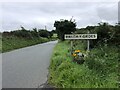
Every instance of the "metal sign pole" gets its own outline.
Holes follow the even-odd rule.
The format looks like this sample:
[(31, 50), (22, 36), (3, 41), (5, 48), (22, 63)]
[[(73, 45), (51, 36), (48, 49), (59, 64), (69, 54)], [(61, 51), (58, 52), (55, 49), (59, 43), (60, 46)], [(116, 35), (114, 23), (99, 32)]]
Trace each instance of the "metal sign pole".
[(87, 51), (89, 51), (89, 47), (90, 43), (88, 39), (87, 41)]
[(71, 55), (72, 53), (73, 41), (71, 39)]
[[(90, 47), (89, 49), (90, 43), (89, 38), (87, 41), (87, 51), (89, 51)], [(89, 30), (88, 33), (89, 35)]]

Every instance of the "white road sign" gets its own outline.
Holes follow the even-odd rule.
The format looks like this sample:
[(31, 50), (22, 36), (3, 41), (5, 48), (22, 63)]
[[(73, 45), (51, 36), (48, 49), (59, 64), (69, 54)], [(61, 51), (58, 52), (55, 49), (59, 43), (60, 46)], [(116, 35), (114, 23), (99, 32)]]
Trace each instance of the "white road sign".
[(65, 39), (97, 39), (97, 34), (65, 34)]

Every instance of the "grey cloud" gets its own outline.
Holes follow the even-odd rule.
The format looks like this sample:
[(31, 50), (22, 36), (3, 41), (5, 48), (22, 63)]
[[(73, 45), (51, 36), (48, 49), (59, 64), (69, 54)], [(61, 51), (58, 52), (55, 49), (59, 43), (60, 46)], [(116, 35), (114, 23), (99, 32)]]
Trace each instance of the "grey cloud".
[(118, 7), (118, 21), (120, 24), (120, 2), (119, 0)]
[(53, 29), (53, 25), (55, 20), (66, 19), (70, 19), (73, 15), (76, 20), (77, 24), (77, 27), (83, 27), (87, 25), (93, 25), (97, 23), (102, 20), (105, 20), (109, 22), (116, 22), (117, 18), (117, 17), (115, 14), (117, 10), (115, 5), (117, 4), (113, 3), (109, 3), (111, 4), (106, 3), (90, 2), (54, 2), (43, 2), (35, 3), (37, 2), (32, 3), (32, 2), (27, 3), (23, 2), (25, 3), (4, 3), (2, 4), (3, 16), (2, 20), (3, 22), (3, 30), (11, 30), (16, 28), (17, 29), (22, 23), (24, 27), (30, 28), (35, 27), (40, 28), (44, 28), (45, 24), (47, 26), (49, 30), (51, 30)]
[(118, 15), (118, 6), (117, 8), (118, 4), (119, 3), (104, 3), (100, 5), (99, 5), (97, 9), (97, 11), (98, 15), (101, 20), (105, 20), (108, 21), (116, 23), (115, 22), (117, 23)]

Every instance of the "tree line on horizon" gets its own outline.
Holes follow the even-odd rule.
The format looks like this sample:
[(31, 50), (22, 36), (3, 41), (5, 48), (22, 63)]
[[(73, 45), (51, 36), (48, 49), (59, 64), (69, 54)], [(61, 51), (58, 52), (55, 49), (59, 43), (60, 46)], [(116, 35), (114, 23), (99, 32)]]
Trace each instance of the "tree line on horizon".
[(62, 20), (58, 21), (55, 21), (54, 26), (56, 29), (56, 33), (58, 34), (58, 38), (62, 41), (66, 40), (64, 38), (64, 34), (73, 34), (71, 33), (78, 34), (87, 34), (89, 30), (89, 33), (93, 34), (97, 34), (97, 36), (98, 36), (96, 40), (90, 40), (91, 44), (91, 48), (92, 48), (97, 45), (102, 44), (100, 45), (104, 44), (108, 45), (106, 44), (112, 44), (118, 46), (120, 45), (120, 23), (119, 23), (115, 25), (110, 25), (110, 24), (106, 22), (101, 22), (97, 24), (99, 25), (95, 26), (88, 26), (84, 28), (76, 28), (76, 23), (74, 19), (74, 21), (70, 20)]
[(45, 38), (51, 38), (52, 37), (55, 32), (56, 34), (55, 30), (49, 31), (45, 29), (41, 29), (33, 28), (32, 30), (28, 30), (23, 27), (20, 27), (22, 28), (17, 30), (11, 31), (5, 31), (1, 33), (2, 35), (2, 37), (14, 36), (24, 38), (30, 39), (42, 37)]
[(110, 23), (104, 22), (98, 23), (98, 25), (96, 26), (88, 26), (84, 28), (76, 28), (77, 24), (76, 23), (74, 19), (74, 21), (70, 20), (62, 20), (64, 19), (57, 21), (54, 22), (54, 27), (57, 29), (50, 31), (44, 29), (40, 29), (34, 28), (32, 30), (28, 30), (23, 27), (22, 26), (20, 30), (9, 31), (11, 32), (5, 31), (2, 33), (2, 37), (9, 36), (13, 36), (27, 38), (29, 39), (42, 37), (47, 38), (51, 38), (55, 32), (56, 34), (57, 32), (58, 39), (60, 39), (62, 41), (66, 40), (64, 38), (64, 34), (73, 34), (71, 33), (79, 34), (83, 34), (81, 33), (85, 34), (89, 32), (88, 31), (92, 34), (97, 34), (98, 38), (96, 40), (92, 40), (90, 41), (91, 43), (91, 47), (95, 47), (94, 46), (101, 43), (102, 44), (106, 43), (107, 45), (108, 43), (111, 44), (120, 45), (120, 23), (119, 23), (115, 25), (114, 26), (109, 24)]

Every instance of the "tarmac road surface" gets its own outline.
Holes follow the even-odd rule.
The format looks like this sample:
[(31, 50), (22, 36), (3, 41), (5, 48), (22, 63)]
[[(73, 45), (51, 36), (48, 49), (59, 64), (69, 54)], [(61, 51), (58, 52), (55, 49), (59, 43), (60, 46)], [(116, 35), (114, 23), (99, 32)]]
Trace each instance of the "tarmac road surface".
[(54, 46), (56, 45), (57, 41), (52, 41), (47, 43), (39, 44), (37, 45), (24, 48), (15, 50), (10, 52), (4, 53), (2, 55), (2, 88), (36, 88), (40, 85), (46, 82), (48, 73), (48, 69), (50, 62), (50, 60)]

